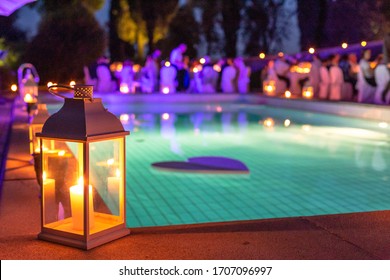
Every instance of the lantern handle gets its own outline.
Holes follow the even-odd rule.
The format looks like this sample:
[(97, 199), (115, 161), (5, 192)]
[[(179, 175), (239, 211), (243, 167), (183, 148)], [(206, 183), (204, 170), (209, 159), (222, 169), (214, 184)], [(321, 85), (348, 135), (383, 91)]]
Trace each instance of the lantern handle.
[(74, 87), (66, 85), (60, 84), (54, 84), (50, 86), (49, 85), (48, 90), (49, 92), (54, 95), (61, 98), (65, 98), (67, 97), (61, 94), (57, 91), (58, 88), (67, 89), (73, 91), (74, 95), (74, 98), (79, 99), (88, 99), (92, 101), (93, 101), (93, 86), (89, 85), (75, 85)]
[(54, 84), (48, 87), (48, 91), (52, 94), (58, 97), (65, 99), (66, 97), (66, 96), (59, 94), (55, 89), (61, 88), (66, 89), (68, 89), (74, 91), (74, 88), (70, 86), (59, 84)]

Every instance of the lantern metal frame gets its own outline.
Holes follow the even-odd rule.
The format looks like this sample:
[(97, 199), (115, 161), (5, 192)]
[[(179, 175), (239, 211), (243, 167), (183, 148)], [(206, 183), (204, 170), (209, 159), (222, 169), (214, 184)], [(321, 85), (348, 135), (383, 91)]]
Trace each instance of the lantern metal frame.
[[(94, 87), (86, 85), (75, 85), (74, 88), (60, 85), (54, 85), (49, 87), (49, 91), (54, 94), (65, 98), (65, 102), (63, 106), (60, 110), (49, 117), (42, 128), (42, 132), (37, 134), (40, 140), (40, 144), (41, 152), (40, 156), (42, 176), (47, 162), (43, 145), (44, 141), (51, 140), (59, 142), (67, 142), (76, 143), (82, 148), (80, 152), (82, 166), (77, 166), (82, 174), (82, 206), (83, 224), (81, 232), (74, 233), (55, 226), (48, 226), (45, 222), (45, 215), (44, 186), (41, 192), (42, 197), (41, 206), (41, 231), (38, 235), (39, 239), (88, 250), (127, 235), (131, 232), (126, 226), (126, 181), (125, 176), (126, 164), (125, 153), (126, 137), (130, 132), (125, 131), (119, 119), (104, 108), (101, 99), (92, 97)], [(118, 221), (115, 223), (109, 214), (100, 213), (99, 217), (103, 217), (111, 222), (108, 226), (92, 231), (90, 225), (90, 198), (92, 194), (90, 183), (90, 175), (91, 170), (90, 162), (90, 144), (119, 139), (119, 161), (121, 165), (122, 176), (120, 178), (122, 187), (119, 192), (119, 210)], [(60, 87), (74, 90), (74, 98), (67, 98), (54, 91)]]

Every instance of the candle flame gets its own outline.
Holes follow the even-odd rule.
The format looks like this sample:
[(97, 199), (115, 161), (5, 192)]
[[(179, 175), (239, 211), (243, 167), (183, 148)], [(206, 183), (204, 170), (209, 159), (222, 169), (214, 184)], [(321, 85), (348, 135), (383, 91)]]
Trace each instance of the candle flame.
[(31, 94), (29, 93), (27, 93), (24, 98), (24, 100), (27, 104), (28, 103), (33, 101), (33, 98)]

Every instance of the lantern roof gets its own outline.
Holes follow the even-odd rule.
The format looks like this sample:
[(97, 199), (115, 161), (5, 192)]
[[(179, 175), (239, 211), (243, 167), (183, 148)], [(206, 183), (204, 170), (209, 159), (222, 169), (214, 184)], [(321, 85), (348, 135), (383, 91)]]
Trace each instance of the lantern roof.
[(65, 102), (63, 106), (58, 112), (51, 115), (46, 121), (42, 128), (42, 132), (37, 134), (38, 137), (45, 137), (69, 140), (79, 140), (83, 141), (92, 140), (95, 138), (102, 138), (121, 135), (128, 135), (130, 132), (125, 131), (122, 124), (118, 118), (107, 110), (103, 105), (101, 98), (92, 98), (92, 85), (87, 97), (78, 91), (76, 85), (75, 94), (75, 98), (65, 98)]

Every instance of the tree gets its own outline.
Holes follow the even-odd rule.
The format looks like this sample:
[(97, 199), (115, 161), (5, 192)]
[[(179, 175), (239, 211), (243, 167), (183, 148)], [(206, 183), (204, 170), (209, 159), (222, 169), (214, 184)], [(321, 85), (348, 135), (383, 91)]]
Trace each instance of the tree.
[(269, 17), (267, 13), (266, 8), (264, 5), (264, 1), (249, 1), (246, 6), (244, 10), (244, 29), (247, 39), (246, 49), (246, 53), (251, 56), (255, 56), (261, 51), (268, 53), (269, 51), (269, 45), (266, 38), (267, 30), (269, 21)]
[(297, 0), (298, 8), (298, 19), (301, 36), (300, 43), (301, 41), (301, 49), (306, 50), (310, 47), (319, 47), (323, 46), (324, 37), (323, 37), (325, 24), (326, 20), (327, 10), (327, 0)]
[(227, 57), (235, 57), (237, 53), (237, 35), (240, 24), (241, 19), (240, 12), (243, 6), (243, 2), (239, 0), (223, 0), (222, 3), (222, 19), (223, 17), (222, 25), (224, 33), (225, 39), (225, 53)]
[[(43, 81), (47, 81), (66, 82), (72, 79), (82, 80), (83, 76), (83, 66), (87, 65), (91, 63), (104, 53), (106, 40), (104, 32), (90, 11), (79, 1), (59, 1), (49, 0), (44, 3), (45, 12), (41, 21), (37, 35), (32, 40), (27, 49), (25, 60), (30, 62), (35, 65)], [(57, 8), (53, 5), (54, 1), (58, 4)]]
[(193, 15), (192, 5), (185, 5), (179, 9), (176, 15), (172, 20), (169, 26), (169, 31), (166, 38), (160, 41), (158, 45), (162, 50), (162, 57), (168, 57), (171, 50), (176, 47), (181, 43), (185, 43), (187, 45), (187, 49), (186, 54), (191, 58), (197, 57), (197, 45), (199, 42), (199, 27)]
[(169, 24), (177, 11), (178, 0), (155, 1), (153, 0), (121, 0), (119, 3), (121, 9), (118, 15), (120, 18), (118, 21), (117, 29), (118, 37), (125, 42), (134, 45), (134, 49), (136, 50), (136, 58), (139, 60), (143, 60), (145, 56), (145, 48), (146, 46), (149, 53), (154, 49), (157, 41), (163, 38), (167, 35)]

